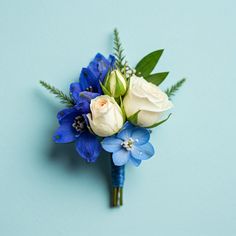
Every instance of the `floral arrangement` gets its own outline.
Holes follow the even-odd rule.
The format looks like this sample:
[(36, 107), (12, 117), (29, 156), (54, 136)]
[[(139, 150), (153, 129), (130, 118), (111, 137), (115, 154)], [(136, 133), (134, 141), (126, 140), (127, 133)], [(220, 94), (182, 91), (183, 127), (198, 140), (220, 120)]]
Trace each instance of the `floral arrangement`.
[(74, 142), (78, 154), (87, 162), (94, 163), (100, 155), (102, 148), (111, 155), (112, 206), (121, 206), (123, 203), (123, 188), (125, 177), (125, 165), (129, 162), (138, 167), (142, 161), (147, 160), (154, 155), (154, 148), (149, 141), (152, 129), (160, 125), (169, 119), (170, 114), (163, 118), (168, 110), (170, 110), (173, 106), (171, 98), (184, 82), (185, 78), (179, 81), (165, 92), (160, 89), (159, 85), (166, 79), (168, 72), (155, 73), (151, 74), (158, 62), (164, 50), (157, 50), (150, 53), (140, 60), (134, 68), (130, 67), (125, 58), (117, 29), (114, 29), (114, 55), (105, 58), (102, 54), (98, 53), (88, 66), (82, 69), (79, 80), (71, 84), (70, 83), (69, 96), (44, 81), (40, 81), (41, 85), (45, 87), (65, 104), (66, 108), (58, 112), (57, 117), (59, 126), (53, 136), (54, 143), (67, 143)]

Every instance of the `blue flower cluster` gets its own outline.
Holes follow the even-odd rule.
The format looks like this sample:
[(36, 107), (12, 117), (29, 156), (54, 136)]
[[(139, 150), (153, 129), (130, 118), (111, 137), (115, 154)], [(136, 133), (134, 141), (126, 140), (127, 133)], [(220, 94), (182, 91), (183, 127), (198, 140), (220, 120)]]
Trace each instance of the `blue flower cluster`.
[(98, 53), (88, 66), (87, 68), (83, 68), (80, 75), (79, 82), (72, 83), (70, 86), (70, 92), (73, 99), (75, 103), (74, 107), (65, 109), (59, 112), (57, 116), (59, 124), (60, 125), (53, 136), (53, 140), (57, 143), (64, 143), (75, 142), (76, 149), (80, 156), (88, 162), (95, 162), (97, 159), (101, 151), (101, 145), (99, 140), (97, 136), (91, 133), (88, 129), (88, 123), (86, 115), (90, 112), (90, 100), (102, 94), (102, 90), (100, 84), (100, 80), (102, 83), (109, 70), (113, 68), (115, 64), (115, 58), (111, 54), (107, 60), (102, 54)]

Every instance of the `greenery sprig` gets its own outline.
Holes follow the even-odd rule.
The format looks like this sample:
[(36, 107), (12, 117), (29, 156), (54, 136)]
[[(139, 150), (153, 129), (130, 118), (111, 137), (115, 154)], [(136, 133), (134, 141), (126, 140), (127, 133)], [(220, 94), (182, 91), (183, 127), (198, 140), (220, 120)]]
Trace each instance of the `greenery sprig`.
[(69, 107), (71, 107), (75, 105), (75, 104), (72, 98), (53, 86), (50, 85), (44, 81), (40, 80), (40, 84), (45, 88), (51, 93), (55, 95), (56, 97), (60, 99), (60, 102), (68, 106)]
[(175, 95), (175, 94), (184, 83), (186, 80), (184, 77), (183, 79), (182, 79), (175, 84), (173, 85), (164, 92), (168, 95), (169, 99), (170, 98)]
[(124, 68), (125, 64), (124, 59), (125, 61), (124, 49), (123, 50), (122, 45), (120, 39), (118, 30), (115, 27), (114, 32), (114, 41), (113, 39), (114, 46), (113, 46), (115, 58), (116, 58), (116, 64), (117, 68), (121, 70), (121, 72)]

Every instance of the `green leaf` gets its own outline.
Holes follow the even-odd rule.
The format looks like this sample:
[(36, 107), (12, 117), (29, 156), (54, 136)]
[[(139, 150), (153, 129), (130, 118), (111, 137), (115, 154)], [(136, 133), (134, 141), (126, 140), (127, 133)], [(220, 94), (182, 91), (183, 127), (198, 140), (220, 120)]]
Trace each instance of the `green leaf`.
[[(104, 85), (106, 88), (111, 86), (110, 85), (108, 82), (109, 82), (109, 78), (111, 73), (111, 70), (109, 70), (105, 78), (103, 84), (104, 82)], [(101, 82), (101, 81), (100, 80), (100, 82)]]
[[(125, 94), (126, 90), (126, 86), (127, 87), (125, 83), (125, 85), (122, 83), (117, 74), (116, 72), (115, 77), (115, 87), (116, 85), (115, 89), (115, 93), (112, 95), (115, 97), (119, 97)], [(121, 72), (120, 73), (122, 76)], [(126, 81), (124, 82), (126, 83)]]
[(102, 83), (100, 80), (99, 82), (104, 94), (107, 95), (111, 96), (111, 94), (107, 89)]
[(162, 72), (154, 74), (153, 74), (146, 77), (145, 78), (147, 81), (152, 83), (158, 86), (159, 85), (164, 81), (167, 76), (168, 76), (169, 72)]
[(55, 95), (59, 100), (60, 98), (60, 102), (68, 106), (69, 107), (71, 107), (75, 105), (75, 103), (71, 97), (65, 94), (61, 91), (53, 86), (49, 84), (44, 81), (41, 80), (39, 81), (41, 85), (45, 88), (51, 93)]
[(144, 57), (144, 58), (139, 61), (135, 68), (136, 72), (137, 75), (141, 74), (143, 77), (147, 77), (152, 72), (159, 60), (164, 50), (165, 49), (161, 49), (150, 53)]
[(184, 77), (183, 79), (182, 79), (175, 84), (170, 87), (172, 88), (168, 88), (165, 92), (170, 99), (171, 99), (171, 97), (175, 95), (175, 94), (184, 83), (186, 80)]
[(160, 125), (165, 122), (170, 118), (171, 114), (172, 113), (170, 113), (167, 118), (157, 123), (152, 125), (153, 126), (146, 127), (149, 128), (154, 128)]
[(120, 97), (120, 106), (122, 113), (124, 123), (126, 120), (126, 116), (123, 102), (122, 97)]
[(137, 125), (138, 117), (138, 113), (139, 115), (140, 110), (138, 111), (126, 119), (128, 119), (128, 121), (129, 121), (135, 125)]
[(116, 58), (116, 63), (117, 69), (118, 67), (121, 71), (123, 69), (125, 62), (124, 63), (125, 56), (123, 52), (124, 52), (124, 50), (121, 43), (118, 30), (115, 27), (114, 32), (114, 37), (113, 42), (114, 46), (113, 46), (115, 58)]

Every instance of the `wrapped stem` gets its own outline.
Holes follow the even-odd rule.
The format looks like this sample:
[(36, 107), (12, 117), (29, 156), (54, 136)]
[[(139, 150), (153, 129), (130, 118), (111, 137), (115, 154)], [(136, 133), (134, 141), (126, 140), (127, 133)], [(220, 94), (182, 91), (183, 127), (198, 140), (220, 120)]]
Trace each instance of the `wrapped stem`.
[(113, 207), (122, 206), (123, 204), (123, 187), (125, 179), (125, 166), (115, 166), (112, 160), (111, 161), (111, 168), (112, 186), (112, 205)]

